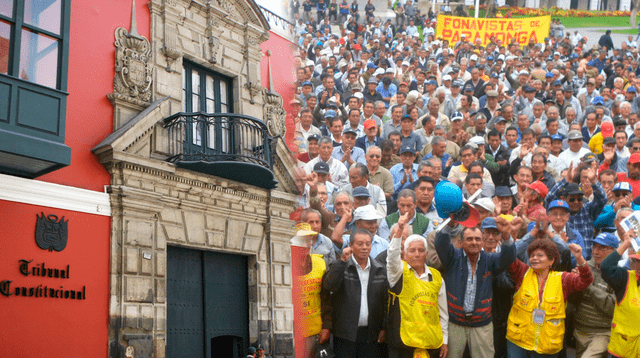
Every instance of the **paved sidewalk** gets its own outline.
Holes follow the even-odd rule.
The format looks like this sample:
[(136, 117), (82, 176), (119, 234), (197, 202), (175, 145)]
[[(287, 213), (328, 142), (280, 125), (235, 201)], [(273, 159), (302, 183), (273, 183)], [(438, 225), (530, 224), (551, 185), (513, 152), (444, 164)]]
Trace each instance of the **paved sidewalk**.
[[(574, 30), (578, 30), (580, 35), (588, 37), (587, 45), (588, 50), (589, 49), (596, 45), (601, 37), (607, 29), (615, 30), (618, 29), (628, 29), (629, 27), (598, 28), (592, 27), (587, 28), (568, 28), (564, 31), (570, 31), (572, 36), (574, 35)], [(627, 40), (629, 35), (612, 33), (611, 36), (615, 47), (619, 48), (622, 42)], [(635, 41), (637, 34), (632, 36)]]

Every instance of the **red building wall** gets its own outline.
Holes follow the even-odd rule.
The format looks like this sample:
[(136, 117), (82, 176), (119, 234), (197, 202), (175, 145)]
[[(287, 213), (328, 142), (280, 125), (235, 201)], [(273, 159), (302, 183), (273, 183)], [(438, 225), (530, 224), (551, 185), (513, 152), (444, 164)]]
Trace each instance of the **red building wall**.
[[(0, 201), (0, 209), (2, 240), (2, 259), (0, 263), (0, 335), (0, 357), (107, 357), (109, 277), (109, 248), (110, 217), (18, 203)], [(44, 250), (38, 247), (35, 240), (36, 219), (43, 211), (45, 215), (54, 214), (69, 221), (67, 247), (60, 252)], [(79, 291), (84, 289), (87, 299), (73, 299), (15, 296), (15, 287), (48, 288)], [(69, 279), (32, 276), (20, 273), (20, 260), (32, 261), (28, 268), (36, 267), (45, 262), (45, 268), (64, 269), (69, 265)]]
[[(295, 48), (293, 43), (277, 34), (270, 32), (270, 39), (261, 44), (261, 48), (264, 55), (261, 65), (261, 80), (264, 87), (269, 87), (269, 79), (268, 77), (269, 71), (267, 51), (271, 50), (271, 70), (274, 86), (271, 90), (280, 94), (283, 98), (284, 109), (289, 113), (291, 109), (289, 103), (294, 97), (294, 92), (293, 85), (295, 74), (294, 62)], [(287, 115), (286, 126), (287, 130), (285, 138), (287, 143), (293, 151), (298, 149), (290, 146), (293, 140), (294, 128), (295, 125), (290, 115)]]
[[(103, 192), (105, 185), (109, 184), (110, 177), (95, 155), (90, 150), (113, 131), (113, 108), (106, 95), (113, 92), (113, 84), (115, 60), (114, 32), (117, 27), (130, 28), (131, 14), (131, 0), (116, 0), (112, 1), (94, 0), (71, 1), (71, 13), (68, 79), (68, 90), (65, 143), (72, 149), (71, 165), (38, 178), (39, 180)], [(149, 39), (150, 25), (150, 12), (145, 1), (138, 1), (136, 5), (138, 32)]]

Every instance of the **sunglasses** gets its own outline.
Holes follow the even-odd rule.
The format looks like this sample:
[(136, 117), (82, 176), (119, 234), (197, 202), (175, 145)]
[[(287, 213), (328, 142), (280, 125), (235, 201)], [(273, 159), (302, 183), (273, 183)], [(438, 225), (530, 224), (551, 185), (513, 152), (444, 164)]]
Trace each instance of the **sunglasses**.
[(632, 147), (631, 149), (636, 151), (640, 151), (640, 147), (634, 147), (636, 146)]
[(371, 154), (373, 155), (369, 155), (369, 157), (374, 158), (381, 158), (381, 155), (375, 155)]
[(631, 193), (626, 192), (622, 192), (618, 191), (614, 193), (615, 197), (626, 196)]
[(567, 200), (569, 201), (567, 202), (572, 203), (576, 201), (581, 202), (583, 201), (583, 197), (580, 197), (576, 198), (571, 198)]

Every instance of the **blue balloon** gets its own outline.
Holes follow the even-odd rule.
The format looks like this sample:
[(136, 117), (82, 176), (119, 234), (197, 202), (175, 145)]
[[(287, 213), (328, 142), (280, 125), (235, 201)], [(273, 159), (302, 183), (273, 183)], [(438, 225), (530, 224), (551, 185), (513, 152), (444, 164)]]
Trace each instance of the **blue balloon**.
[(448, 181), (440, 181), (436, 187), (434, 197), (437, 212), (440, 217), (444, 219), (449, 218), (450, 214), (458, 211), (462, 208), (463, 202), (463, 197), (461, 189), (456, 185)]

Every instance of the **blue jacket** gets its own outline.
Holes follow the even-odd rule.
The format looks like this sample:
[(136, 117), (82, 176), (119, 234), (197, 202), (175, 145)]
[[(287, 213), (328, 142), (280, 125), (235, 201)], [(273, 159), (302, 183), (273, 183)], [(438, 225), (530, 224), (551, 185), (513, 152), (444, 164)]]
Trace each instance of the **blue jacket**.
[[(361, 148), (366, 153), (367, 148), (366, 147), (366, 143), (367, 139), (366, 135), (361, 137), (356, 140), (355, 146)], [(373, 144), (377, 146), (380, 146), (381, 138), (378, 136), (376, 136)]]
[(516, 249), (512, 239), (504, 242), (499, 253), (489, 253), (481, 251), (477, 262), (476, 271), (477, 280), (474, 310), (470, 319), (466, 319), (463, 312), (467, 278), (469, 271), (467, 265), (467, 258), (462, 249), (456, 249), (450, 241), (449, 227), (445, 228), (436, 234), (435, 241), (436, 252), (442, 263), (442, 272), (446, 285), (449, 316), (449, 321), (461, 326), (478, 327), (487, 325), (492, 322), (493, 278), (506, 270), (516, 259)]

